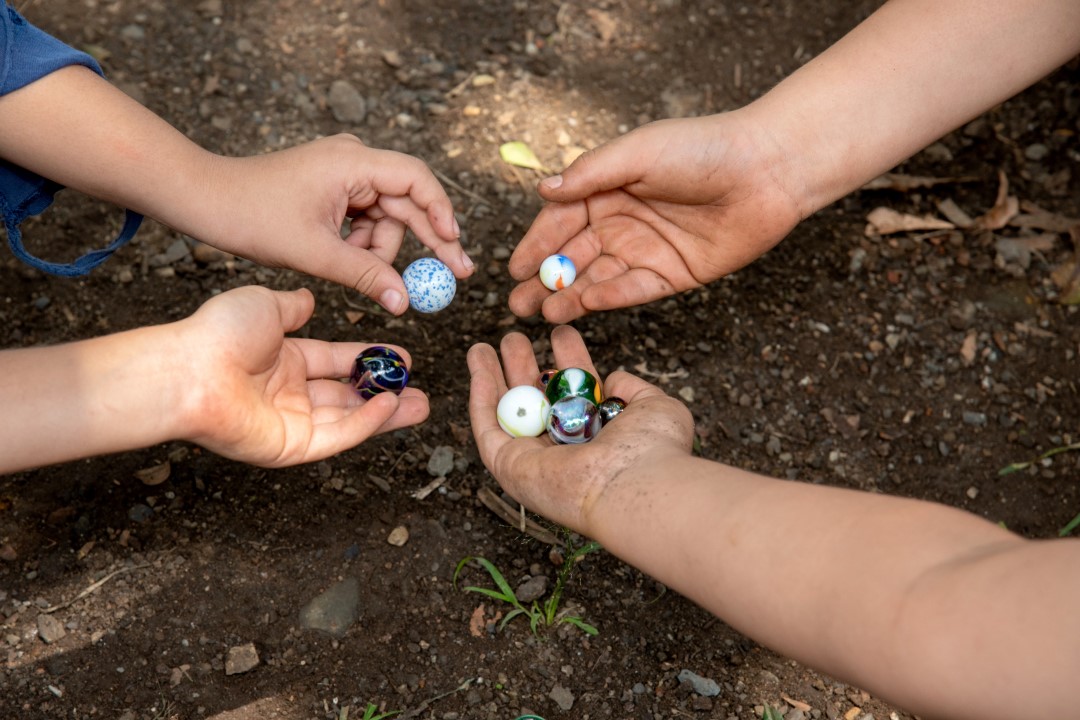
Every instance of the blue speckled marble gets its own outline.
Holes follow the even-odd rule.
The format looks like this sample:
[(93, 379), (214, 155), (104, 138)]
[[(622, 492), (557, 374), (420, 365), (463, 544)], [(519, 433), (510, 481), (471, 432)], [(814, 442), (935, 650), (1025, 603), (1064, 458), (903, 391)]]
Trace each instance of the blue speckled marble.
[(409, 265), (402, 275), (409, 298), (410, 305), (419, 312), (432, 313), (443, 309), (449, 305), (456, 293), (456, 279), (450, 269), (439, 260), (432, 258), (420, 258)]

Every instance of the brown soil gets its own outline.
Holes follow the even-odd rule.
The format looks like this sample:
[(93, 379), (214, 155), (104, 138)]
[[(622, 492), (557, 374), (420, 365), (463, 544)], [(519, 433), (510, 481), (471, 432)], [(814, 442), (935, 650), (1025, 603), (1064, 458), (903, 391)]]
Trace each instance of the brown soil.
[[(345, 130), (372, 144), (421, 156), (447, 178), (478, 272), (437, 320), (412, 313), (392, 320), (364, 299), (294, 273), (165, 253), (180, 236), (152, 222), (105, 266), (79, 281), (41, 276), (6, 255), (0, 265), (0, 347), (55, 343), (182, 317), (216, 291), (250, 283), (314, 289), (318, 312), (305, 331), (318, 338), (396, 341), (412, 350), (416, 384), (431, 394), (431, 420), (314, 465), (272, 472), (237, 464), (179, 443), (0, 478), (0, 645), (7, 655), (0, 677), (0, 716), (26, 718), (358, 718), (368, 702), (410, 717), (511, 719), (528, 711), (550, 718), (753, 718), (769, 705), (797, 718), (909, 718), (906, 712), (764, 649), (654, 581), (602, 552), (589, 555), (573, 572), (562, 602), (600, 629), (594, 638), (565, 623), (534, 636), (522, 618), (472, 635), (469, 622), (482, 602), (489, 621), (508, 607), (452, 587), (455, 565), (466, 556), (486, 556), (516, 585), (528, 575), (557, 575), (547, 547), (504, 523), (477, 500), (478, 490), (496, 487), (478, 459), (466, 417), (466, 348), (519, 328), (544, 345), (548, 328), (538, 319), (516, 320), (507, 310), (506, 256), (539, 208), (534, 174), (500, 163), (499, 143), (526, 140), (550, 168), (648, 119), (722, 111), (748, 102), (834, 41), (876, 6), (874, 2), (713, 3), (700, 0), (591, 0), (576, 3), (383, 0), (212, 0), (201, 2), (57, 0), (29, 5), (27, 16), (74, 45), (96, 48), (110, 78), (207, 148), (230, 154), (254, 154)], [(1003, 170), (1021, 201), (1080, 218), (1077, 69), (1073, 64), (904, 164), (905, 173), (976, 179), (912, 192), (862, 191), (819, 213), (753, 266), (711, 287), (637, 309), (579, 320), (600, 369), (635, 368), (689, 401), (704, 456), (781, 477), (941, 501), (982, 515), (1031, 537), (1052, 537), (1080, 511), (1077, 452), (1004, 477), (998, 470), (1078, 439), (1077, 355), (1080, 345), (1076, 308), (1060, 305), (1050, 273), (1073, 253), (1065, 232), (1025, 263), (998, 243), (1030, 234), (1017, 226), (990, 232), (865, 237), (866, 214), (878, 204), (923, 214), (948, 197), (975, 216), (991, 208)], [(120, 222), (117, 210), (66, 192), (54, 209), (25, 228), (37, 251), (59, 259), (103, 243)], [(298, 610), (315, 596), (347, 576), (360, 581), (360, 619), (340, 640), (299, 628)], [(337, 122), (327, 101), (329, 85), (343, 78), (367, 97), (367, 118), (357, 126)], [(100, 579), (96, 591), (51, 614), (67, 626), (66, 637), (47, 645), (37, 636), (40, 610), (70, 600)], [(455, 464), (442, 487), (420, 501), (412, 493), (432, 481), (427, 461), (438, 446), (452, 448)], [(262, 663), (243, 674), (225, 675), (228, 649), (254, 642)], [(684, 668), (720, 684), (719, 696), (703, 698), (677, 679)], [(162, 485), (145, 486), (133, 473), (169, 460), (172, 474)], [(403, 548), (386, 542), (397, 525), (410, 531)], [(483, 571), (469, 567), (462, 579), (490, 586)], [(860, 568), (852, 567), (849, 592), (860, 593)], [(421, 251), (413, 240), (400, 267)]]

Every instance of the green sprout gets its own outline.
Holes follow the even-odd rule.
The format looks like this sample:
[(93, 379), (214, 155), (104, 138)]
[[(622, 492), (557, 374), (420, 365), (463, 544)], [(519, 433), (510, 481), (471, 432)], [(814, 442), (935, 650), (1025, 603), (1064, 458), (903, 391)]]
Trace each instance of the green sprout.
[[(1072, 451), (1080, 450), (1080, 443), (1074, 443), (1072, 444), (1056, 447), (1049, 450), (1033, 460), (1023, 462), (1013, 463), (999, 470), (998, 475), (1003, 476), (1022, 470), (1026, 469), (1046, 459), (1061, 453)], [(1060, 537), (1064, 537), (1070, 534), (1080, 526), (1080, 515), (1077, 515), (1064, 527), (1058, 533)]]
[(378, 707), (374, 704), (368, 703), (363, 714), (358, 720), (384, 720), (394, 715), (400, 714), (401, 711), (393, 711), (378, 713)]
[(762, 714), (762, 720), (783, 720), (783, 713), (769, 705), (766, 705)]
[(453, 576), (453, 584), (456, 589), (459, 574), (468, 563), (475, 561), (488, 572), (498, 589), (471, 586), (465, 587), (463, 591), (478, 593), (509, 604), (514, 608), (504, 617), (499, 625), (499, 630), (503, 629), (510, 620), (520, 615), (527, 617), (533, 634), (538, 635), (540, 625), (549, 627), (562, 623), (573, 625), (589, 635), (597, 635), (599, 630), (579, 616), (568, 615), (565, 610), (559, 613), (559, 603), (574, 566), (583, 556), (598, 550), (603, 546), (594, 541), (573, 549), (568, 542), (567, 547), (572, 550), (565, 556), (551, 595), (542, 603), (535, 599), (530, 606), (526, 606), (519, 601), (511, 587), (497, 567), (485, 558), (477, 556), (468, 556), (459, 561)]

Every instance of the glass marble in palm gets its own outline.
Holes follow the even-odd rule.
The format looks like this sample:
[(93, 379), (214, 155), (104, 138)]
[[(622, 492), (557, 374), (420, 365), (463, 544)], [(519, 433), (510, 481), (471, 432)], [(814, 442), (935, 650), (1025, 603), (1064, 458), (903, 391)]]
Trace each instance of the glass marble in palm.
[(601, 385), (594, 375), (581, 368), (566, 368), (555, 373), (547, 382), (544, 391), (549, 402), (553, 405), (559, 400), (567, 396), (583, 397), (591, 401), (594, 405), (599, 405), (603, 399)]
[(539, 278), (544, 286), (553, 291), (561, 290), (570, 286), (576, 280), (576, 268), (573, 262), (567, 257), (563, 255), (551, 255), (542, 262), (539, 271)]
[(456, 293), (456, 280), (450, 268), (435, 258), (425, 257), (415, 261), (406, 268), (402, 275), (411, 306), (419, 312), (432, 313), (443, 309), (449, 305)]
[(541, 372), (536, 383), (536, 387), (543, 391), (547, 386), (552, 377), (559, 372), (557, 369), (549, 369)]
[(371, 346), (356, 356), (350, 378), (351, 384), (362, 398), (369, 399), (382, 392), (392, 392), (399, 395), (407, 385), (409, 374), (405, 361), (399, 354), (389, 348), (381, 346)]
[(613, 419), (626, 408), (626, 402), (619, 397), (611, 396), (604, 400), (599, 406), (599, 411), (603, 425), (605, 425)]
[(537, 437), (544, 433), (550, 405), (542, 391), (531, 385), (521, 385), (509, 389), (500, 400), (497, 406), (497, 419), (502, 429), (513, 437)]
[(567, 396), (552, 404), (547, 423), (547, 431), (552, 440), (559, 444), (578, 444), (590, 441), (600, 431), (602, 424), (598, 406), (586, 397), (576, 396)]

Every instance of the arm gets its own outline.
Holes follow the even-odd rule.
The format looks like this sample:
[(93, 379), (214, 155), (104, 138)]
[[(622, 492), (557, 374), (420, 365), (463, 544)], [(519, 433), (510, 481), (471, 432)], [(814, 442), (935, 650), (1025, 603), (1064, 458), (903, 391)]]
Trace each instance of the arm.
[[(224, 158), (198, 147), (165, 121), (86, 68), (71, 65), (0, 98), (0, 156), (65, 185), (146, 214), (178, 230), (220, 248), (267, 265), (289, 267), (357, 289), (399, 315), (407, 305), (404, 284), (390, 265), (398, 251), (407, 226), (461, 278), (474, 271), (458, 240), (459, 232), (449, 199), (429, 169), (416, 157), (366, 147), (354, 136), (339, 135), (267, 155), (245, 158)], [(351, 236), (342, 243), (339, 232), (345, 217), (354, 218)]]
[(318, 460), (354, 446), (373, 435), (420, 422), (428, 415), (427, 399), (422, 392), (407, 387), (400, 397), (385, 393), (364, 403), (349, 385), (337, 380), (349, 375), (353, 359), (365, 344), (335, 343), (284, 337), (301, 327), (311, 315), (315, 302), (308, 290), (280, 293), (253, 286), (221, 293), (188, 318), (168, 325), (148, 327), (64, 345), (0, 351), (0, 474), (94, 455), (145, 447), (172, 439), (190, 440), (227, 457), (265, 466), (282, 466)]
[[(732, 112), (700, 118), (664, 120), (646, 125), (583, 155), (560, 175), (541, 181), (538, 192), (551, 203), (542, 209), (510, 259), (510, 273), (519, 283), (510, 297), (510, 308), (520, 316), (541, 311), (550, 322), (567, 322), (588, 312), (637, 305), (706, 284), (746, 265), (777, 244), (801, 220), (892, 167), (942, 135), (1026, 87), (1080, 51), (1080, 5), (1073, 0), (1013, 0), (979, 1), (892, 0), (834, 45), (750, 105)], [(553, 296), (535, 277), (541, 261), (557, 251), (567, 255), (578, 265), (578, 281)]]
[[(918, 713), (941, 718), (1003, 718), (1068, 715), (1074, 703), (1069, 690), (1080, 669), (1080, 620), (1073, 605), (1080, 590), (1080, 540), (1027, 541), (973, 515), (932, 503), (767, 478), (690, 455), (694, 423), (683, 405), (637, 377), (617, 371), (606, 380), (604, 393), (628, 399), (628, 407), (586, 445), (553, 446), (547, 438), (511, 438), (499, 428), (494, 411), (504, 388), (536, 379), (537, 367), (529, 340), (520, 334), (504, 337), (501, 364), (492, 347), (475, 345), (468, 356), (472, 378), (470, 414), (481, 457), (504, 489), (531, 509), (602, 543), (609, 551), (687, 596), (742, 632), (784, 654), (863, 687)], [(551, 335), (558, 367), (593, 367), (579, 335), (566, 326)]]

